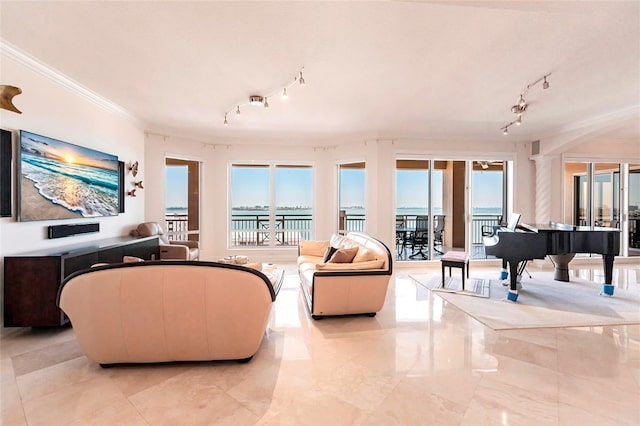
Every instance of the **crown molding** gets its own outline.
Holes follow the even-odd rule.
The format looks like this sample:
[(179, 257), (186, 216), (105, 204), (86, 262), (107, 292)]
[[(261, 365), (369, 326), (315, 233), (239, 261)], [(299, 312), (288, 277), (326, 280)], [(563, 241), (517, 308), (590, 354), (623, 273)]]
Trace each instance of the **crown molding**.
[(0, 38), (0, 54), (15, 61), (20, 64), (62, 86), (73, 93), (82, 97), (106, 110), (120, 115), (130, 120), (140, 123), (139, 119), (124, 108), (92, 91), (55, 69), (41, 62), (27, 53)]

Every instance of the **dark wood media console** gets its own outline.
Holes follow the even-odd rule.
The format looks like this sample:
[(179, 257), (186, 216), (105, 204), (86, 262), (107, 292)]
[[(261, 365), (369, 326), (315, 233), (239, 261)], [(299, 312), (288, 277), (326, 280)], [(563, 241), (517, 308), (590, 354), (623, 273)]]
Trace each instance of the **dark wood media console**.
[(121, 237), (99, 240), (71, 246), (59, 247), (4, 257), (4, 327), (37, 327), (60, 326), (68, 323), (68, 318), (56, 305), (58, 290), (63, 279), (74, 272), (91, 267), (94, 263), (121, 263), (123, 256), (134, 256), (149, 260), (159, 259), (159, 242), (157, 236), (143, 238)]

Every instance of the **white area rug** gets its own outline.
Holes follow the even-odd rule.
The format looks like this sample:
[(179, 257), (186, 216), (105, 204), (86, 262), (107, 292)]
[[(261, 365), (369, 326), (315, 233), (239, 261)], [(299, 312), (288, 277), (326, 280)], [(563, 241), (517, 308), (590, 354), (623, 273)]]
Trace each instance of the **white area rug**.
[(464, 295), (488, 298), (490, 297), (490, 288), (491, 280), (489, 279), (473, 278), (465, 280), (465, 286), (463, 290), (461, 279), (446, 277), (444, 286), (440, 286), (441, 280), (439, 280), (431, 284), (436, 286), (433, 288), (429, 287), (430, 290), (435, 291), (454, 293)]
[[(441, 286), (441, 277), (439, 273), (408, 275), (417, 283), (435, 292), (443, 298), (485, 325), (495, 330), (530, 328), (594, 326), (640, 324), (640, 295), (616, 288), (614, 297), (600, 296), (601, 284), (572, 277), (572, 282), (561, 282), (553, 280), (553, 272), (535, 272), (533, 279), (524, 278), (517, 302), (506, 301), (507, 288), (499, 280), (481, 279), (472, 277), (465, 282), (465, 288), (471, 289), (479, 281), (490, 281), (489, 297), (472, 297), (452, 291), (442, 291)], [(450, 290), (461, 286), (460, 278), (446, 278), (447, 286)]]

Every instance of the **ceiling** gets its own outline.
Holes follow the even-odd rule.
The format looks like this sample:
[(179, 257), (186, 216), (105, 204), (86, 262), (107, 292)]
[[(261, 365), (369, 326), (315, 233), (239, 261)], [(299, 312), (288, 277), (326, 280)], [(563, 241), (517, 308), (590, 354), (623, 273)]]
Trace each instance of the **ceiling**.
[[(204, 141), (295, 141), (314, 144), (357, 139), (415, 139), (495, 141), (505, 137), (517, 143), (548, 138), (589, 122), (605, 126), (610, 137), (640, 140), (640, 2), (488, 1), (330, 2), (29, 2), (0, 1), (2, 40), (119, 106), (141, 120), (149, 132)], [(240, 119), (235, 116), (235, 105), (247, 103), (249, 95), (276, 95), (297, 76), (302, 66), (307, 86), (292, 85), (285, 103), (277, 95), (269, 100), (270, 108), (242, 106)], [(527, 86), (550, 72), (548, 91), (539, 83), (526, 90), (527, 109), (521, 126), (512, 126), (504, 137), (500, 129), (517, 117), (509, 110)], [(228, 126), (223, 126), (224, 114), (229, 110)]]

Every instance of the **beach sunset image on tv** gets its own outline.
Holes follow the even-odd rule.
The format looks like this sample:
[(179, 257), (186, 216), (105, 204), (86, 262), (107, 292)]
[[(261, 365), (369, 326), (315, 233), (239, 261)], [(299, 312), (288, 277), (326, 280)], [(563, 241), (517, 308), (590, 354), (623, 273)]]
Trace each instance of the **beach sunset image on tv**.
[(20, 182), (19, 217), (21, 221), (29, 221), (118, 215), (118, 157), (58, 140), (21, 130), (20, 135)]

